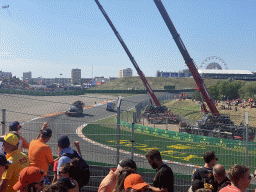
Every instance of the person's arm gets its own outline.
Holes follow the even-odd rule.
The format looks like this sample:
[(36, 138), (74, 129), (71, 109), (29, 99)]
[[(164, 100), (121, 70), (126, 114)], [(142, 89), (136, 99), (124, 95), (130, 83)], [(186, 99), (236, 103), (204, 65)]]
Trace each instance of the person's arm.
[(168, 192), (168, 189), (166, 188), (161, 188), (161, 189), (156, 187), (150, 186), (148, 186), (148, 190), (156, 192)]
[(0, 190), (1, 191), (6, 191), (7, 188), (10, 180), (4, 179), (2, 181), (1, 179)]
[(82, 154), (80, 148), (79, 141), (74, 141), (74, 144), (77, 150), (78, 153), (82, 158)]
[(22, 141), (22, 148), (27, 149), (29, 148), (29, 144), (21, 135), (20, 138)]
[(39, 139), (41, 135), (41, 132), (45, 129), (49, 127), (49, 126), (48, 122), (44, 122), (40, 131), (36, 139)]

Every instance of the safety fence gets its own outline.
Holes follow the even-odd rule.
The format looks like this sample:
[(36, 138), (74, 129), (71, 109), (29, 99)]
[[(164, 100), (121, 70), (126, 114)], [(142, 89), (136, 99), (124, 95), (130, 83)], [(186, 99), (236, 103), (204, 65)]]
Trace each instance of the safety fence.
[[(219, 159), (218, 163), (223, 164), (227, 170), (233, 165), (239, 163), (245, 165), (248, 157), (248, 163), (252, 174), (256, 168), (255, 154), (254, 150), (255, 146), (255, 142), (248, 142), (248, 156), (246, 153), (246, 141), (237, 141), (218, 138), (177, 132), (179, 131), (178, 125), (168, 123), (166, 124), (150, 124), (147, 120), (142, 118), (143, 110), (151, 102), (145, 101), (149, 97), (145, 96), (143, 101), (125, 98), (121, 107), (120, 124), (116, 124), (116, 112), (106, 112), (105, 105), (98, 105), (103, 101), (116, 99), (112, 97), (106, 97), (98, 98), (88, 95), (74, 100), (89, 100), (88, 106), (94, 106), (85, 110), (83, 117), (68, 117), (62, 112), (68, 108), (74, 99), (65, 100), (65, 97), (60, 97), (58, 101), (53, 100), (49, 97), (45, 98), (40, 97), (38, 98), (33, 97), (28, 99), (15, 96), (15, 100), (10, 103), (14, 108), (7, 108), (5, 121), (2, 117), (2, 127), (5, 125), (6, 132), (8, 132), (8, 125), (11, 120), (18, 120), (22, 123), (22, 128), (19, 133), (28, 141), (35, 139), (38, 134), (43, 122), (48, 121), (53, 132), (51, 140), (46, 144), (50, 146), (55, 157), (58, 156), (57, 140), (59, 136), (64, 134), (69, 136), (71, 143), (71, 148), (76, 149), (73, 141), (79, 141), (81, 150), (83, 157), (90, 165), (92, 175), (89, 184), (85, 187), (85, 191), (96, 191), (101, 181), (108, 173), (110, 168), (117, 166), (117, 162), (125, 158), (133, 158), (138, 166), (138, 171), (143, 177), (145, 182), (152, 183), (155, 172), (150, 166), (144, 156), (149, 149), (156, 148), (161, 152), (162, 157), (169, 166), (173, 169), (175, 176), (175, 191), (186, 191), (189, 187), (193, 169), (204, 164), (202, 157), (205, 152), (212, 150), (216, 153)], [(163, 103), (173, 99), (175, 95), (164, 95), (159, 97)], [(136, 104), (134, 110), (124, 110), (125, 102)], [(118, 135), (117, 131), (117, 127), (121, 127)], [(134, 117), (138, 119), (134, 124)], [(117, 142), (117, 136), (119, 136), (119, 142)], [(254, 117), (249, 115), (250, 120)], [(134, 133), (132, 130), (132, 125), (134, 128)], [(251, 190), (255, 187), (251, 185)], [(54, 173), (49, 172), (50, 176)], [(196, 122), (196, 119), (190, 122)]]

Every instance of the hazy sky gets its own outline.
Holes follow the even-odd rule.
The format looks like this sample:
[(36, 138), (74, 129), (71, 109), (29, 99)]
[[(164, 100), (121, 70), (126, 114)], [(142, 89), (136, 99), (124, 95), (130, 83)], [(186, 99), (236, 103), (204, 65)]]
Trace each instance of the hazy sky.
[[(94, 0), (0, 0), (0, 6), (9, 5), (9, 9), (0, 9), (0, 32), (1, 36), (0, 47), (0, 69), (22, 78), (23, 72), (31, 71), (33, 77), (41, 76), (47, 78), (60, 77), (61, 72), (65, 78), (71, 77), (71, 68), (82, 68), (82, 78), (88, 78), (94, 76), (117, 77), (120, 69), (133, 68), (133, 75), (137, 74), (132, 64)], [(198, 66), (209, 56), (218, 56), (225, 61), (229, 69), (240, 69), (256, 71), (256, 0), (161, 0), (182, 39), (190, 55)], [(155, 76), (156, 70), (172, 72), (187, 68), (181, 55), (153, 0), (99, 0), (135, 59), (137, 63), (146, 76)]]

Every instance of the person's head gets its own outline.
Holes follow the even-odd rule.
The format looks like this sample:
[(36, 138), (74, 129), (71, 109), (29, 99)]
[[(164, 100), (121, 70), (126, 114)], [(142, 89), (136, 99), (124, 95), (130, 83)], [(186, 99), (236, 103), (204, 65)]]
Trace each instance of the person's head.
[(49, 185), (44, 188), (43, 192), (68, 192), (68, 188), (67, 187), (63, 185), (63, 183), (56, 181), (58, 182), (55, 182), (50, 185)]
[(72, 189), (76, 187), (75, 183), (72, 182), (69, 178), (65, 177), (62, 177), (60, 178), (56, 181), (62, 183), (62, 185), (63, 185), (69, 189)]
[(136, 191), (146, 191), (146, 189), (147, 189), (149, 185), (148, 184), (144, 182), (143, 178), (138, 174), (134, 173), (133, 173), (129, 175), (125, 178), (124, 182), (124, 186), (125, 192)]
[(20, 130), (21, 126), (19, 122), (17, 121), (12, 121), (9, 125), (9, 131), (14, 131), (18, 132)]
[(70, 141), (67, 135), (63, 135), (59, 137), (58, 140), (58, 146), (60, 149), (64, 149), (69, 147), (70, 145)]
[(241, 190), (243, 191), (250, 186), (251, 177), (250, 175), (250, 171), (249, 167), (242, 165), (237, 164), (233, 166), (232, 166), (228, 172), (229, 177), (231, 181), (231, 183)]
[(116, 173), (119, 173), (121, 171), (125, 168), (130, 168), (135, 170), (136, 172), (137, 168), (136, 163), (131, 159), (125, 159), (123, 160), (122, 160), (119, 162), (116, 170), (117, 170)]
[(76, 170), (76, 168), (69, 163), (65, 163), (61, 165), (59, 171), (59, 177), (63, 177), (74, 178), (77, 173)]
[(158, 168), (161, 165), (162, 161), (161, 155), (159, 151), (155, 149), (150, 149), (152, 150), (149, 150), (145, 156), (147, 158), (148, 162), (151, 166), (154, 169)]
[(224, 166), (220, 164), (218, 164), (214, 166), (213, 169), (213, 175), (215, 179), (216, 179), (218, 183), (221, 183), (226, 177), (226, 172)]
[(43, 141), (45, 141), (45, 143), (49, 141), (52, 136), (52, 130), (48, 128), (47, 128), (42, 131), (41, 132), (41, 136), (40, 136)]
[(122, 169), (118, 174), (115, 187), (114, 188), (113, 192), (120, 192), (124, 190), (124, 181), (127, 176), (133, 173), (136, 173), (136, 170), (132, 168), (128, 167), (126, 167)]
[(7, 160), (4, 154), (0, 154), (0, 178), (2, 175), (12, 162), (8, 161)]
[(208, 151), (204, 154), (203, 158), (205, 163), (206, 163), (210, 166), (212, 167), (215, 166), (215, 165), (218, 160), (217, 156), (216, 156), (214, 151)]
[(15, 150), (18, 149), (19, 139), (19, 135), (16, 133), (17, 134), (13, 133), (8, 133), (5, 137), (1, 137), (0, 140), (2, 143), (3, 141), (3, 146), (4, 150), (6, 153), (10, 153)]
[(194, 192), (212, 192), (212, 190), (211, 189), (199, 188), (201, 189), (198, 189)]
[(31, 191), (31, 188), (33, 188), (33, 191), (39, 191), (43, 189), (44, 187), (44, 182), (43, 178), (46, 174), (45, 172), (37, 167), (31, 166), (30, 166), (21, 170), (18, 181), (13, 187), (14, 190), (17, 191), (19, 190)]
[(192, 188), (191, 188), (193, 192), (194, 192), (198, 189), (204, 188), (204, 181), (198, 179), (194, 179), (196, 180), (193, 180), (191, 184)]

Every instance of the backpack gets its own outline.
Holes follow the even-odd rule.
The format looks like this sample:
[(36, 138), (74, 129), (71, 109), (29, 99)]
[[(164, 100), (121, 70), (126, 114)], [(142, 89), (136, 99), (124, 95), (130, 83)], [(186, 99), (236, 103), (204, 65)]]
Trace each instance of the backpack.
[(81, 188), (87, 184), (89, 182), (90, 176), (89, 166), (85, 160), (84, 160), (75, 150), (73, 154), (66, 153), (61, 156), (66, 156), (70, 158), (70, 159), (77, 158), (79, 159), (78, 164), (77, 171), (76, 169), (77, 173), (76, 176), (74, 178), (78, 183), (79, 184), (79, 188)]

